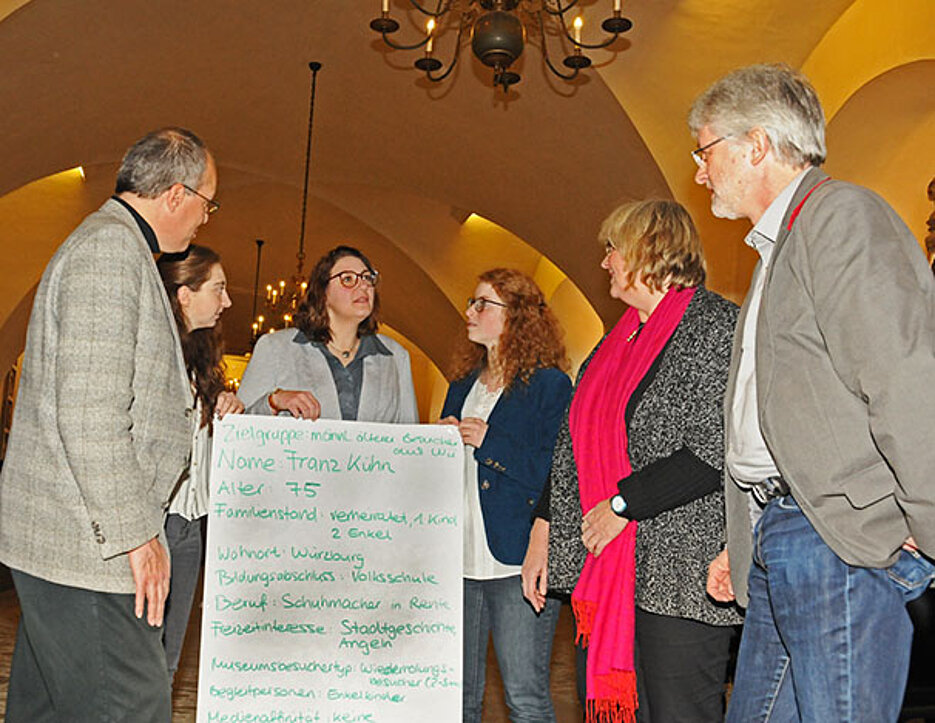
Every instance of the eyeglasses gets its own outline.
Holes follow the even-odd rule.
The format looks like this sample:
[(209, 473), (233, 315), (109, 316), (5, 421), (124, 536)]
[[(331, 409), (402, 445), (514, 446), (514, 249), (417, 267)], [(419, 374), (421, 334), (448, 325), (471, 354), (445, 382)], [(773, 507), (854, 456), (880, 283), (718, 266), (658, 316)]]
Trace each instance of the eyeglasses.
[(209, 215), (216, 213), (220, 207), (220, 203), (215, 200), (205, 196), (196, 190), (185, 184), (181, 184), (185, 190), (202, 199), (206, 205), (206, 210)]
[(334, 279), (338, 279), (341, 286), (347, 289), (353, 289), (357, 287), (362, 280), (366, 286), (375, 287), (379, 279), (379, 272), (375, 270), (371, 271), (367, 270), (360, 272), (355, 272), (350, 270), (346, 270), (332, 275), (328, 279), (329, 282)]
[(703, 146), (697, 148), (691, 151), (691, 155), (696, 164), (700, 167), (703, 167), (707, 162), (708, 150), (717, 144), (731, 137), (730, 135), (725, 135), (714, 140)]
[(473, 309), (478, 313), (482, 313), (489, 306), (495, 306), (503, 308), (508, 308), (507, 304), (496, 301), (483, 297), (476, 298), (472, 297), (468, 299), (467, 310)]

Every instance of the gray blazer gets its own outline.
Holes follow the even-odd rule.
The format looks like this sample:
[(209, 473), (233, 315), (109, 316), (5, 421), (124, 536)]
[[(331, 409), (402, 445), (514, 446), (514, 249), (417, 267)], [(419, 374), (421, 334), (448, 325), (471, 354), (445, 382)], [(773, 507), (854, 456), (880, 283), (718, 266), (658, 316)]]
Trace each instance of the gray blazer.
[[(902, 542), (911, 534), (928, 555), (935, 555), (935, 446), (930, 442), (935, 423), (935, 284), (918, 243), (888, 203), (866, 189), (831, 179), (814, 190), (788, 231), (789, 218), (806, 194), (827, 176), (816, 167), (808, 172), (791, 202), (768, 269), (757, 328), (756, 365), (760, 425), (769, 450), (801, 508), (826, 543), (845, 561), (854, 565), (879, 568), (892, 564)], [(731, 482), (726, 485), (729, 557), (734, 589), (740, 603), (746, 605), (752, 537), (747, 495)], [(725, 403), (728, 431), (740, 351), (739, 332), (735, 341)], [(746, 302), (736, 329), (743, 329)]]
[[(296, 341), (298, 329), (288, 328), (261, 337), (257, 342), (237, 394), (245, 406), (247, 414), (273, 414), (266, 397), (276, 389), (309, 390), (321, 403), (321, 417), (328, 419), (342, 419), (336, 387), (327, 362), (320, 350), (308, 342)], [(392, 355), (372, 354), (365, 357), (358, 420), (397, 423), (415, 423), (419, 421), (408, 352), (397, 342), (383, 335), (377, 335), (381, 343), (390, 351)]]
[(186, 465), (191, 442), (193, 400), (173, 316), (151, 252), (136, 222), (122, 205), (111, 198), (72, 233), (49, 262), (38, 287), (28, 328), (25, 355), (8, 450), (0, 478), (0, 559), (8, 566), (54, 583), (105, 592), (130, 593), (135, 589), (126, 553), (160, 534), (171, 490)]

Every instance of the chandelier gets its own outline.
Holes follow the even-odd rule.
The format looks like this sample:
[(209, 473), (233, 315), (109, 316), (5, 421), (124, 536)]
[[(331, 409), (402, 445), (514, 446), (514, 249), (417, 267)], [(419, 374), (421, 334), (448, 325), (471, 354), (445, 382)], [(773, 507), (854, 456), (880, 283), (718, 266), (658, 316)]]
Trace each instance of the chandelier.
[(260, 267), (262, 248), (265, 242), (261, 239), (256, 239), (256, 263), (252, 318), (252, 338), (253, 343), (262, 334), (276, 330), (277, 324), (284, 328), (292, 325), (294, 315), (306, 292), (307, 282), (303, 272), (305, 256), (305, 240), (314, 112), (317, 75), (322, 66), (320, 62), (313, 61), (308, 63), (311, 74), (310, 96), (300, 230), (298, 245), (296, 271), (289, 282), (281, 279), (277, 282), (266, 285), (261, 313), (257, 313), (260, 289)]
[[(520, 80), (520, 75), (510, 67), (521, 56), (528, 35), (537, 37), (545, 64), (552, 73), (567, 81), (576, 78), (581, 70), (590, 66), (592, 61), (582, 50), (606, 48), (632, 26), (632, 22), (621, 15), (621, 0), (613, 0), (613, 14), (602, 22), (601, 27), (607, 36), (597, 42), (590, 43), (582, 40), (583, 19), (579, 13), (574, 16), (570, 33), (566, 16), (579, 4), (579, 0), (447, 0), (407, 0), (414, 10), (427, 18), (424, 38), (409, 44), (396, 42), (390, 36), (399, 30), (400, 22), (390, 17), (390, 0), (382, 0), (381, 16), (371, 21), (370, 28), (381, 34), (385, 45), (398, 50), (424, 49), (424, 54), (413, 63), (431, 82), (440, 82), (447, 78), (458, 62), (464, 38), (469, 37), (473, 52), (482, 63), (493, 69), (493, 84), (506, 90)], [(448, 68), (436, 56), (436, 42), (447, 33), (457, 34)], [(550, 42), (564, 49), (572, 48), (562, 61), (563, 69), (553, 64), (548, 48)]]

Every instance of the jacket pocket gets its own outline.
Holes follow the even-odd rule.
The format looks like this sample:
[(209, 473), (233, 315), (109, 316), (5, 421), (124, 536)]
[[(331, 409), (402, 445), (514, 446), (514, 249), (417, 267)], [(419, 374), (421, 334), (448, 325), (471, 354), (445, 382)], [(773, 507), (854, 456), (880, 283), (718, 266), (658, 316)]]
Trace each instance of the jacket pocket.
[(845, 475), (840, 481), (841, 489), (854, 509), (863, 509), (885, 498), (894, 494), (893, 485), (893, 476), (886, 464), (881, 461), (863, 470)]

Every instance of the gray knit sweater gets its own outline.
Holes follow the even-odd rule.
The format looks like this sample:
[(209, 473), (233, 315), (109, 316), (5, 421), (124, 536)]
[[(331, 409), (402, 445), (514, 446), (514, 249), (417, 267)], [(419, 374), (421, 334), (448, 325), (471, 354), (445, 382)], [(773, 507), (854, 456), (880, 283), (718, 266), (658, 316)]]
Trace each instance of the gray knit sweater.
[[(634, 472), (685, 447), (705, 463), (722, 471), (724, 438), (722, 407), (737, 311), (737, 306), (700, 286), (665, 350), (657, 370), (635, 408), (629, 427), (629, 457)], [(645, 611), (720, 625), (739, 623), (742, 619), (735, 608), (716, 605), (704, 593), (708, 565), (724, 546), (723, 491), (717, 491), (638, 523), (636, 547), (636, 604)], [(551, 486), (549, 565), (549, 583), (552, 589), (564, 593), (573, 590), (587, 554), (580, 538), (581, 514), (576, 470), (567, 413), (556, 442), (549, 482)], [(579, 372), (579, 381), (590, 360), (590, 356)]]

